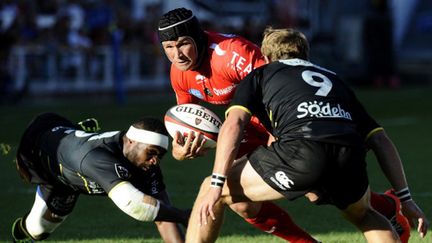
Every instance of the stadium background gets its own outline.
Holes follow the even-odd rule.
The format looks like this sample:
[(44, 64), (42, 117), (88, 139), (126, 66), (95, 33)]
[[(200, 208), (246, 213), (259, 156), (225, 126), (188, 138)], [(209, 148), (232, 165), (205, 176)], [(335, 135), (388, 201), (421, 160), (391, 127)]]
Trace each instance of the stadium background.
[[(0, 199), (0, 241), (9, 242), (10, 226), (14, 219), (28, 211), (33, 203), (34, 187), (23, 183), (14, 169), (13, 158), (20, 134), (33, 116), (44, 111), (55, 111), (77, 121), (89, 117), (99, 118), (103, 130), (126, 129), (131, 121), (141, 116), (150, 115), (162, 118), (165, 111), (176, 102), (169, 86), (168, 71), (169, 64), (161, 52), (155, 31), (158, 17), (169, 9), (182, 6), (192, 9), (206, 28), (226, 33), (238, 33), (259, 44), (263, 27), (269, 24), (279, 27), (294, 27), (304, 31), (311, 42), (312, 61), (336, 71), (350, 83), (366, 106), (386, 129), (400, 150), (415, 199), (431, 221), (432, 215), (431, 167), (432, 103), (432, 2), (424, 0), (413, 1), (389, 0), (393, 28), (391, 37), (394, 48), (395, 75), (401, 83), (376, 84), (369, 72), (367, 58), (372, 53), (365, 48), (364, 23), (369, 17), (377, 1), (350, 1), (322, 0), (224, 1), (104, 0), (2, 0), (0, 5), (0, 181), (2, 188)], [(107, 199), (82, 196), (71, 216), (49, 239), (54, 242), (161, 242), (153, 224), (137, 222), (125, 215)], [(316, 207), (301, 199), (293, 203), (281, 202), (300, 224), (324, 242), (362, 242), (362, 237), (356, 230), (340, 218), (336, 210), (328, 206)], [(174, 203), (181, 207), (191, 207), (201, 179), (210, 172), (212, 164), (211, 152), (207, 157), (187, 162), (174, 161), (169, 154), (163, 162), (167, 184)], [(244, 223), (234, 214), (228, 211), (220, 242), (281, 242), (276, 238), (262, 234)], [(372, 187), (378, 192), (389, 187), (371, 156), (369, 166)], [(423, 241), (413, 232), (412, 242), (431, 242), (430, 234)], [(222, 115), (223, 110), (218, 107), (208, 106)]]

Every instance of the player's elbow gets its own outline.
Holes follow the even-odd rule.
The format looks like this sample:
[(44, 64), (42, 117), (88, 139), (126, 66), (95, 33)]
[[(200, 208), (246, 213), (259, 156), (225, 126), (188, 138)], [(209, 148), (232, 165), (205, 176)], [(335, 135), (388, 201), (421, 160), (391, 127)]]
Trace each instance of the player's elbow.
[(228, 117), (230, 118), (226, 119), (222, 126), (221, 130), (221, 134), (225, 132), (226, 133), (233, 135), (241, 134), (241, 133), (243, 130), (245, 123), (240, 117)]
[(109, 196), (113, 201), (123, 212), (136, 219), (136, 220), (149, 222), (150, 221), (154, 221), (158, 213), (160, 206), (159, 201), (152, 197), (144, 194), (136, 188), (129, 182), (122, 182), (117, 185), (109, 192)]

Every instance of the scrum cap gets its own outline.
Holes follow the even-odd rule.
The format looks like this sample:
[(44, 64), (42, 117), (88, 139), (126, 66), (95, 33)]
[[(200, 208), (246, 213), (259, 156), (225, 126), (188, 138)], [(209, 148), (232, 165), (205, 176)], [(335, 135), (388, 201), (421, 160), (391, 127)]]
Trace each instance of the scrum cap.
[(197, 18), (193, 14), (190, 10), (183, 8), (178, 8), (168, 12), (161, 17), (159, 21), (158, 28), (159, 38), (161, 42), (171, 40), (175, 40), (179, 37), (184, 36), (188, 36), (192, 37), (197, 44), (201, 42), (204, 34), (199, 22)]

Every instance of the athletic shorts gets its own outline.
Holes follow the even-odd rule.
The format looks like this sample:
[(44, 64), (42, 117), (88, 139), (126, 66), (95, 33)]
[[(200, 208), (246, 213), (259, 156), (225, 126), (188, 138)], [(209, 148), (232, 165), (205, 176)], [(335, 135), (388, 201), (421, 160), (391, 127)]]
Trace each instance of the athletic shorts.
[(21, 138), (19, 146), (17, 150), (17, 168), (22, 178), (26, 181), (36, 184), (49, 184), (53, 182), (53, 177), (52, 168), (42, 161), (41, 160), (41, 154), (42, 152), (39, 147), (40, 139), (44, 133), (57, 126), (65, 126), (75, 128), (79, 127), (68, 120), (54, 113), (43, 113), (34, 118), (29, 124)]
[(40, 184), (37, 188), (37, 192), (45, 202), (49, 210), (53, 213), (60, 216), (66, 216), (70, 214), (75, 206), (80, 194), (78, 191), (74, 191), (69, 187), (59, 184), (54, 185), (46, 184)]
[(367, 189), (369, 184), (367, 174), (365, 158), (366, 152), (362, 146), (348, 146), (305, 140), (292, 140), (283, 142), (279, 141), (275, 142), (269, 147), (260, 146), (248, 156), (250, 162), (253, 167), (266, 183), (282, 194), (289, 200), (293, 200), (306, 194), (311, 191), (317, 191), (328, 200), (328, 204), (334, 205), (340, 209), (344, 209), (349, 205), (357, 201), (363, 196)]
[(263, 125), (259, 122), (258, 118), (257, 118), (253, 116), (250, 121), (246, 126), (243, 134), (243, 138), (240, 144), (236, 159), (237, 158), (239, 158), (246, 154), (250, 153), (256, 149), (257, 147), (261, 145), (266, 146), (269, 138), (269, 134)]

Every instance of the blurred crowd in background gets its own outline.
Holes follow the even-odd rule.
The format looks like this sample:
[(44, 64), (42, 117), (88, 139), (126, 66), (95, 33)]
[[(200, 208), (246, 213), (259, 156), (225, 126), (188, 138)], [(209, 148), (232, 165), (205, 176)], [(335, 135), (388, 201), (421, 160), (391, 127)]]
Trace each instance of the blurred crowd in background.
[[(371, 0), (363, 8), (361, 25), (347, 17), (338, 27), (345, 25), (349, 31), (342, 36), (349, 38), (360, 36), (355, 30), (369, 31), (376, 37), (368, 39), (338, 42), (337, 37), (327, 34), (337, 30), (335, 23), (337, 4), (347, 5), (338, 1), (293, 1), (276, 0), (270, 1), (199, 1), (137, 0), (0, 0), (0, 95), (22, 91), (28, 91), (30, 85), (32, 94), (102, 91), (112, 90), (116, 81), (125, 82), (129, 88), (139, 87), (150, 88), (164, 87), (168, 84), (167, 71), (168, 63), (161, 51), (156, 31), (159, 17), (167, 11), (175, 7), (184, 6), (193, 10), (200, 20), (205, 29), (242, 35), (259, 45), (262, 31), (266, 25), (270, 24), (276, 27), (294, 27), (304, 31), (316, 49), (316, 53), (325, 55), (325, 49), (334, 54), (335, 49), (321, 44), (328, 42), (333, 46), (342, 43), (347, 44), (345, 57), (356, 56), (360, 50), (352, 50), (358, 47), (368, 48), (372, 53), (381, 52), (380, 59), (363, 57), (362, 61), (370, 62), (370, 66), (377, 66), (381, 69), (388, 69), (389, 75), (394, 75), (393, 53), (392, 24), (386, 0)], [(390, 86), (395, 87), (399, 86), (398, 79), (392, 79)], [(373, 17), (364, 17), (375, 11)], [(379, 72), (375, 68), (367, 72)], [(341, 8), (341, 12), (348, 10)], [(368, 45), (363, 45), (364, 40)]]

